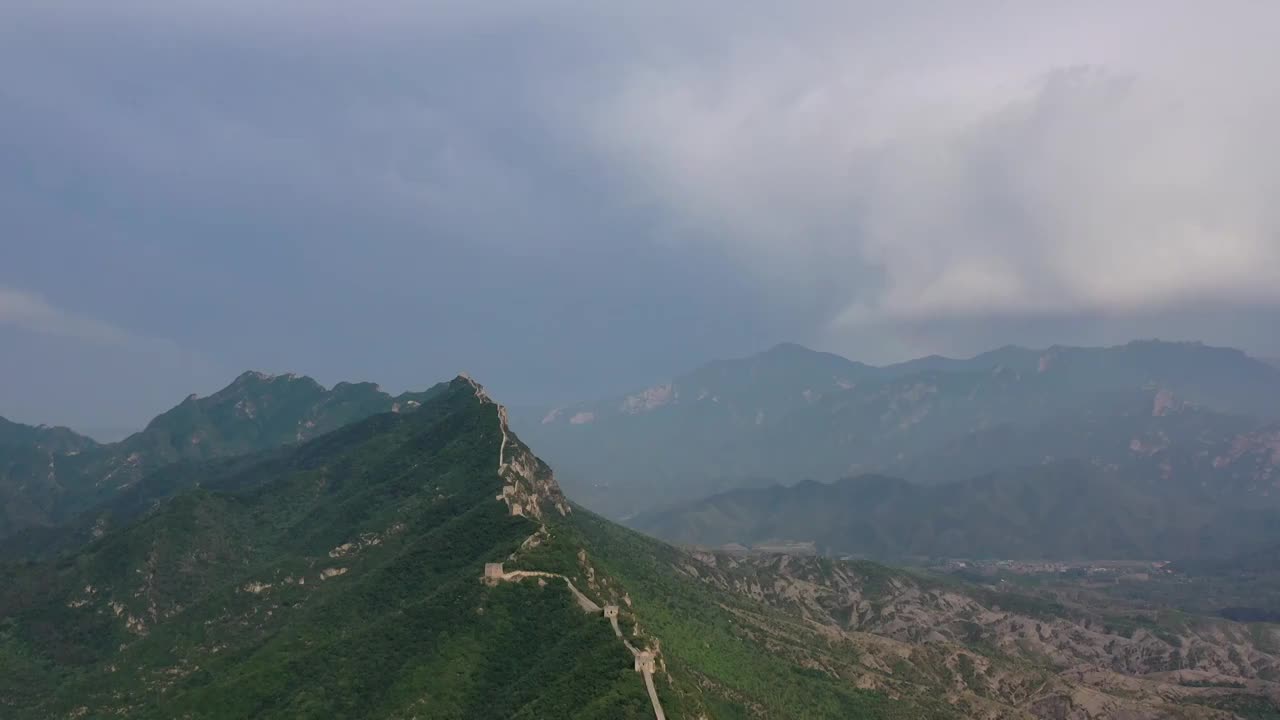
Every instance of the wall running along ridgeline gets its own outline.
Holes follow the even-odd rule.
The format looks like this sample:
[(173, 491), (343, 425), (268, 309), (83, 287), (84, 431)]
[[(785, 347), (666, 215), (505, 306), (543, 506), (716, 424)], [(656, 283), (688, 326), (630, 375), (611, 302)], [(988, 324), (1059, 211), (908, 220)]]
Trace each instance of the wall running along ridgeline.
[[(493, 401), (479, 384), (463, 373), (460, 378), (471, 384), (480, 403), (496, 405), (502, 435), (498, 463), (498, 473), (504, 482), (502, 493), (495, 498), (507, 504), (510, 514), (543, 520), (544, 504), (554, 509), (562, 516), (569, 515), (571, 509), (555, 481), (549, 468), (531, 453), (527, 447), (511, 437), (506, 408)], [(656, 650), (641, 650), (630, 643), (623, 634), (618, 623), (618, 605), (607, 605), (602, 608), (578, 589), (569, 578), (561, 574), (529, 570), (504, 571), (503, 563), (486, 563), (482, 582), (492, 586), (502, 582), (518, 582), (527, 578), (550, 578), (564, 580), (567, 587), (584, 612), (592, 614), (599, 613), (609, 621), (615, 634), (632, 654), (635, 671), (641, 673), (657, 720), (666, 720), (653, 678), (658, 667)], [(543, 523), (530, 540), (547, 533)]]

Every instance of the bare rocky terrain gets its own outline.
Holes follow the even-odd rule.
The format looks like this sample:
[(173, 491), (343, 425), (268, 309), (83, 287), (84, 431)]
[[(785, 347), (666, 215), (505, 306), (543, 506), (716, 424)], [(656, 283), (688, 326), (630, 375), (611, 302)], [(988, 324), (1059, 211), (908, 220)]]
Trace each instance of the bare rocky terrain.
[[(965, 709), (966, 716), (990, 718), (1022, 717), (1073, 720), (1237, 717), (1233, 709), (1252, 706), (1280, 708), (1280, 626), (1250, 625), (1173, 613), (1151, 616), (1117, 610), (1110, 614), (1036, 597), (908, 575), (871, 564), (782, 555), (746, 556), (697, 551), (681, 571), (704, 582), (794, 614), (834, 639), (857, 646), (860, 660), (850, 680), (862, 687), (909, 695), (921, 684), (946, 688), (948, 702)], [(741, 612), (740, 621), (771, 633), (771, 620)]]

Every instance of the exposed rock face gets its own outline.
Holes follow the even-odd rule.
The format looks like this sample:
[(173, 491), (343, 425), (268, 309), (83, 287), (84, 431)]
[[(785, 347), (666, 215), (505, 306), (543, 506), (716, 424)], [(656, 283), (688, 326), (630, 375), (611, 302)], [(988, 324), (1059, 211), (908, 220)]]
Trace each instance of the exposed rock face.
[(942, 675), (934, 679), (955, 688), (955, 700), (970, 693), (1001, 704), (983, 717), (1029, 716), (1048, 719), (1099, 720), (1103, 718), (1228, 717), (1206, 710), (1203, 716), (1188, 712), (1185, 703), (1226, 692), (1280, 696), (1280, 631), (1206, 619), (1189, 622), (1174, 632), (1157, 626), (1120, 629), (1104, 618), (1037, 612), (1033, 603), (1023, 607), (1012, 596), (1005, 602), (1015, 607), (1002, 608), (996, 595), (985, 599), (944, 587), (932, 587), (880, 567), (787, 556), (747, 557), (701, 552), (682, 570), (703, 581), (796, 613), (865, 649), (866, 676), (856, 680), (863, 687), (891, 687), (894, 661), (915, 666), (916, 671)]
[(637, 414), (651, 411), (667, 404), (678, 398), (678, 393), (671, 382), (648, 388), (636, 394), (627, 396), (620, 405), (619, 411), (626, 414)]
[(1166, 389), (1162, 389), (1157, 392), (1154, 398), (1153, 403), (1152, 416), (1157, 417), (1164, 416), (1175, 410), (1177, 406), (1175, 398), (1172, 392)]
[(534, 455), (528, 446), (519, 440), (510, 429), (507, 409), (490, 398), (481, 385), (465, 374), (461, 374), (455, 381), (465, 383), (471, 387), (479, 401), (496, 407), (502, 438), (498, 461), (498, 472), (505, 485), (497, 499), (507, 503), (512, 515), (525, 515), (538, 519), (543, 517), (544, 512), (554, 510), (562, 516), (567, 515), (571, 509), (548, 465)]
[(1227, 452), (1214, 459), (1214, 467), (1222, 467), (1234, 463), (1250, 455), (1257, 455), (1262, 463), (1268, 463), (1273, 466), (1280, 465), (1280, 430), (1265, 430), (1257, 432), (1239, 435), (1234, 439), (1230, 448)]

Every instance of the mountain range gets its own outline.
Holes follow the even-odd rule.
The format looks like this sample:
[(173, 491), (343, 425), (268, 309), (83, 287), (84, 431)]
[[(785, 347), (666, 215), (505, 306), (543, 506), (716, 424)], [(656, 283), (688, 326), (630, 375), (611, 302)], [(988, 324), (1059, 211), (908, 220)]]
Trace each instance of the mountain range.
[[(1106, 463), (1127, 462), (1149, 453), (1151, 435), (1166, 431), (1166, 414), (1210, 429), (1215, 444), (1240, 442), (1261, 452), (1280, 441), (1274, 421), (1280, 418), (1280, 371), (1237, 350), (1188, 343), (1141, 341), (1110, 348), (1054, 347), (1044, 351), (1007, 347), (966, 360), (931, 357), (879, 368), (785, 344), (749, 358), (713, 363), (673, 380), (625, 396), (517, 416), (514, 423), (560, 470), (566, 488), (586, 505), (616, 518), (729, 490), (811, 479), (827, 482), (862, 473), (892, 474), (919, 483), (948, 482), (1057, 457)], [(1275, 461), (1263, 467), (1226, 471), (1253, 472), (1255, 484), (1271, 485)], [(1175, 451), (1201, 452), (1201, 448), (1180, 444)]]
[(116, 443), (99, 444), (66, 428), (31, 427), (0, 419), (0, 539), (25, 528), (56, 525), (134, 485), (151, 471), (174, 463), (197, 462), (273, 448), (310, 439), (370, 415), (414, 408), (442, 388), (392, 397), (371, 383), (341, 383), (328, 390), (309, 377), (246, 372), (225, 388), (207, 397), (189, 396), (177, 406), (153, 419), (144, 429)]
[(1256, 501), (1226, 500), (1196, 488), (1175, 487), (1156, 478), (1138, 480), (1113, 469), (1071, 460), (996, 472), (952, 483), (926, 487), (888, 476), (862, 475), (827, 484), (807, 480), (794, 486), (732, 491), (676, 508), (648, 512), (630, 519), (632, 527), (674, 542), (699, 545), (813, 543), (821, 553), (914, 562), (950, 558), (1064, 560), (1225, 558), (1273, 542), (1280, 534), (1280, 505), (1273, 497)]
[(556, 409), (517, 424), (561, 470), (566, 489), (585, 504), (664, 539), (693, 545), (811, 543), (824, 552), (892, 560), (949, 557), (1040, 559), (1224, 559), (1274, 543), (1280, 529), (1280, 371), (1239, 351), (1190, 343), (1140, 341), (1112, 348), (1053, 348), (1043, 351), (1006, 347), (964, 361), (933, 356), (880, 369), (789, 344), (740, 360), (714, 363), (678, 379), (623, 398)]
[[(507, 411), (470, 378), (458, 377), (402, 407), (337, 423), (330, 431), (263, 450), (173, 463), (148, 473), (109, 500), (118, 521), (44, 559), (0, 563), (0, 715), (16, 718), (355, 718), (1041, 718), (1048, 719), (1273, 717), (1280, 709), (1280, 629), (1122, 602), (1083, 586), (1051, 592), (892, 569), (866, 561), (684, 550), (627, 530), (569, 501), (552, 471), (510, 427)], [(22, 532), (78, 533), (75, 521)]]
[[(587, 506), (669, 540), (706, 545), (792, 540), (816, 543), (828, 551), (889, 559), (926, 556), (1220, 558), (1264, 547), (1276, 534), (1280, 476), (1279, 371), (1240, 352), (1197, 344), (1143, 341), (1113, 348), (999, 349), (964, 361), (933, 356), (881, 369), (787, 343), (747, 359), (715, 362), (673, 381), (613, 400), (514, 416), (512, 423), (557, 465), (570, 495)], [(89, 540), (135, 517), (160, 500), (253, 459), (378, 413), (410, 411), (444, 387), (392, 397), (371, 383), (341, 383), (329, 390), (308, 377), (248, 372), (210, 397), (191, 396), (121, 442), (102, 445), (65, 428), (32, 427), (0, 420), (0, 551), (11, 557), (43, 557)], [(1075, 503), (1070, 514), (1056, 500)]]

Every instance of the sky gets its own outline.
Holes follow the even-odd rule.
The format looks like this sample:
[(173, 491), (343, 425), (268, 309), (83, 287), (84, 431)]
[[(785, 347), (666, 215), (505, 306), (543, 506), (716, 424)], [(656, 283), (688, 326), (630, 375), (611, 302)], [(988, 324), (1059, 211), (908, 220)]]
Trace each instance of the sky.
[(719, 359), (793, 341), (874, 363), (934, 353), (967, 356), (998, 345), (1111, 344), (1137, 338), (1197, 339), (1280, 357), (1280, 94), (1277, 2), (836, 2), (511, 0), (503, 3), (303, 0), (84, 1), (10, 0), (0, 5), (0, 416), (90, 430), (133, 428), (192, 393), (210, 394), (245, 369), (309, 374), (324, 383), (372, 379), (392, 391), (425, 387), (465, 369), (509, 404), (555, 403), (613, 394)]

